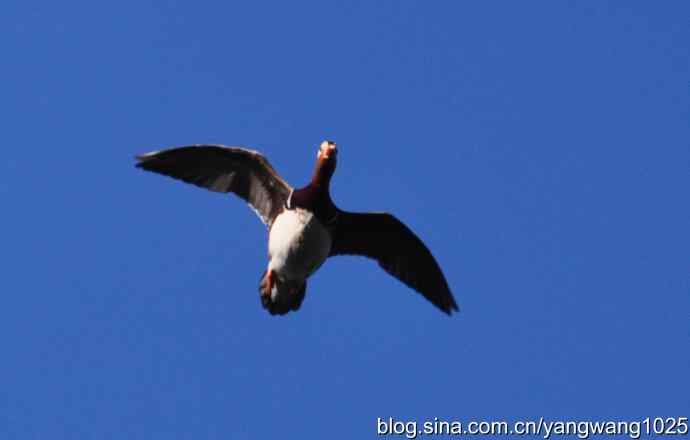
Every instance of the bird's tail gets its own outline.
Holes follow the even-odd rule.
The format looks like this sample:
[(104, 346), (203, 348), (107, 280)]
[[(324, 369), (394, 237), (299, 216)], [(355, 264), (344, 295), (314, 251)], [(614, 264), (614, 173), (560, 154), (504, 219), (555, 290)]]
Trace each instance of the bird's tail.
[(269, 278), (267, 270), (262, 274), (259, 286), (260, 299), (263, 307), (272, 315), (284, 315), (291, 311), (295, 311), (299, 309), (304, 299), (306, 291), (306, 280), (300, 284), (289, 281), (285, 281), (274, 275)]

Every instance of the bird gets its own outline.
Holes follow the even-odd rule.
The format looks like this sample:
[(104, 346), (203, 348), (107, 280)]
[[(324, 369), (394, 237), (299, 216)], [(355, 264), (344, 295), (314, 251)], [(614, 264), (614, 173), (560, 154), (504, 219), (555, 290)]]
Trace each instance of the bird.
[(337, 207), (331, 198), (330, 185), (337, 165), (338, 149), (335, 142), (328, 140), (321, 143), (317, 151), (317, 159), (310, 181), (302, 188), (293, 188), (275, 170), (264, 155), (251, 149), (208, 144), (191, 145), (155, 151), (136, 156), (138, 168), (170, 177), (219, 193), (233, 193), (248, 203), (268, 228), (268, 264), (260, 279), (258, 291), (262, 306), (272, 315), (282, 315), (299, 310), (305, 297), (308, 278), (316, 272), (328, 258), (343, 255), (363, 256), (376, 261), (382, 269), (422, 295), (446, 315), (460, 311), (440, 266), (428, 248), (418, 236), (394, 215), (384, 212), (348, 212)]

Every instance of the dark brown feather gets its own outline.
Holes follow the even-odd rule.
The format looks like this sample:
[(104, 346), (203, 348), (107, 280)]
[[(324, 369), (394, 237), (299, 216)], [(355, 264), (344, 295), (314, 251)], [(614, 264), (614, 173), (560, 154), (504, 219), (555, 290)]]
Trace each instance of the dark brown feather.
[(281, 212), (292, 189), (278, 174), (263, 155), (255, 151), (237, 147), (226, 147), (218, 145), (194, 145), (159, 151), (137, 156), (137, 167), (168, 176), (214, 191), (224, 193), (233, 192), (252, 206), (265, 224), (270, 227), (275, 217)]
[(459, 310), (445, 278), (437, 262), (425, 244), (405, 225), (390, 213), (351, 213), (340, 211), (335, 224), (331, 255), (358, 255), (375, 259), (384, 270), (421, 294), (448, 315)]

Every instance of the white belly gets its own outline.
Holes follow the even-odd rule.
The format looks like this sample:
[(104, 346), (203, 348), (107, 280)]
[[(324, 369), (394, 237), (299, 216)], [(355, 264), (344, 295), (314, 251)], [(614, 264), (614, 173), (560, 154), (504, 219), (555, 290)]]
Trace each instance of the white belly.
[(304, 280), (316, 271), (323, 263), (329, 255), (331, 246), (331, 237), (329, 233), (319, 220), (310, 213), (300, 209), (285, 211), (276, 217), (270, 231), (268, 248), (269, 254), (269, 269), (275, 271), (282, 279), (300, 281)]

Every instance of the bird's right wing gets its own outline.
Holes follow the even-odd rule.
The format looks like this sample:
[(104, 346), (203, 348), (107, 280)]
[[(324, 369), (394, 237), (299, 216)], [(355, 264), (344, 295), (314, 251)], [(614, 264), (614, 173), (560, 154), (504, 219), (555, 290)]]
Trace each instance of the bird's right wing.
[(137, 167), (149, 171), (169, 176), (213, 191), (225, 193), (232, 192), (246, 201), (254, 210), (268, 227), (282, 209), (292, 190), (291, 186), (279, 176), (264, 156), (255, 151), (237, 147), (227, 147), (219, 145), (194, 145), (157, 151), (137, 156)]

